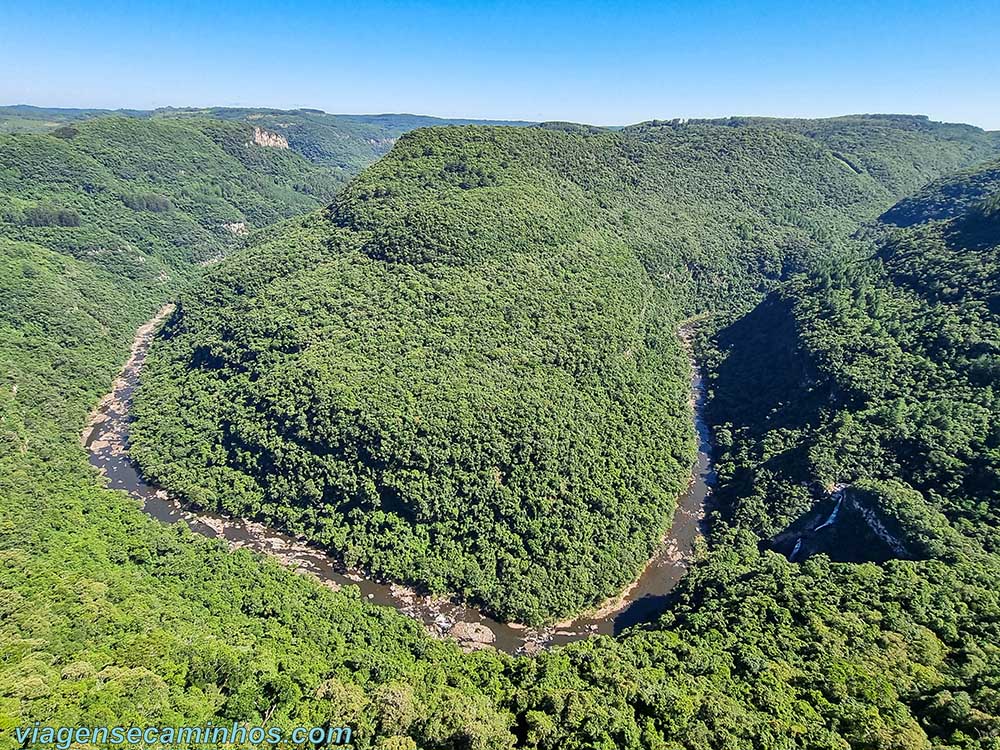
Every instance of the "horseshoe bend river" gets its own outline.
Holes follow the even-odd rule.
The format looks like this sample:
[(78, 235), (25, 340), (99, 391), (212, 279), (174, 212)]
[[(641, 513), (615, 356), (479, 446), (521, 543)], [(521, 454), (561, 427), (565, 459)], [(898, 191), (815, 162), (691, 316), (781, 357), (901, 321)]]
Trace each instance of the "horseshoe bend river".
[[(692, 357), (691, 382), (698, 452), (688, 489), (678, 499), (673, 523), (638, 578), (616, 597), (570, 621), (543, 628), (533, 628), (496, 621), (471, 606), (436, 597), (424, 596), (404, 586), (369, 579), (359, 572), (345, 569), (337, 557), (303, 540), (254, 521), (184, 506), (164, 490), (145, 481), (128, 455), (130, 409), (133, 392), (156, 330), (174, 309), (170, 304), (137, 330), (130, 357), (113, 386), (94, 411), (81, 438), (92, 463), (106, 479), (108, 487), (123, 490), (140, 502), (143, 512), (164, 523), (184, 522), (196, 533), (225, 540), (233, 549), (246, 548), (275, 558), (294, 571), (312, 575), (329, 588), (357, 585), (363, 598), (374, 604), (389, 606), (423, 623), (434, 636), (453, 637), (466, 649), (494, 647), (509, 653), (525, 653), (586, 638), (598, 633), (615, 634), (628, 627), (655, 619), (663, 609), (670, 592), (686, 572), (696, 539), (700, 534), (714, 474), (711, 464), (711, 438), (703, 416), (705, 397), (702, 377)], [(691, 330), (682, 328), (682, 339)]]

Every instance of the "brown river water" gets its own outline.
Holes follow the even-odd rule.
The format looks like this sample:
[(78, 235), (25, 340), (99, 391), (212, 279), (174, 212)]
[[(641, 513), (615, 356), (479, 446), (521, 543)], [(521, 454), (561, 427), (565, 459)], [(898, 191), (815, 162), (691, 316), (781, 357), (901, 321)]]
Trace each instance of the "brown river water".
[(692, 359), (692, 397), (699, 448), (689, 487), (678, 500), (673, 524), (640, 576), (618, 596), (571, 621), (544, 628), (533, 628), (496, 621), (473, 607), (438, 597), (425, 596), (403, 586), (369, 579), (360, 572), (345, 569), (336, 556), (309, 544), (304, 538), (288, 535), (254, 521), (184, 506), (164, 490), (145, 481), (128, 455), (130, 404), (146, 355), (159, 325), (174, 309), (169, 304), (137, 331), (130, 358), (108, 394), (96, 408), (82, 436), (91, 463), (106, 479), (108, 487), (123, 490), (137, 500), (146, 514), (164, 523), (184, 522), (196, 533), (225, 540), (233, 548), (246, 548), (275, 558), (292, 570), (312, 575), (331, 589), (357, 585), (363, 598), (374, 604), (389, 606), (423, 623), (434, 636), (455, 638), (466, 649), (493, 647), (509, 653), (525, 653), (586, 638), (598, 633), (613, 634), (634, 625), (655, 620), (664, 609), (669, 593), (686, 572), (696, 539), (701, 534), (706, 502), (713, 482), (710, 433), (703, 417), (705, 395), (701, 375)]

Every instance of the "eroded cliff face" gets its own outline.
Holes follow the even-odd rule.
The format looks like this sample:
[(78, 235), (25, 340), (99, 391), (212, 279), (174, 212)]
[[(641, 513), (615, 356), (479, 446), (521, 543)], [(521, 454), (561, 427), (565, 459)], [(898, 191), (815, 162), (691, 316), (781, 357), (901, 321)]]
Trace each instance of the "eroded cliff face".
[(372, 146), (373, 152), (380, 155), (388, 153), (396, 142), (396, 138), (387, 137), (385, 138), (369, 138), (367, 141), (370, 146)]
[(837, 484), (823, 489), (824, 496), (814, 509), (768, 541), (764, 545), (783, 554), (792, 562), (800, 562), (817, 554), (825, 554), (835, 561), (846, 562), (882, 562), (889, 559), (919, 559), (894, 529), (893, 524), (876, 505), (860, 496), (857, 490), (850, 485)]
[(894, 557), (902, 559), (916, 559), (916, 555), (911, 552), (903, 541), (891, 532), (875, 508), (870, 507), (860, 501), (860, 499), (851, 493), (847, 493), (846, 496), (849, 507), (858, 512), (867, 524), (872, 533), (890, 549)]
[(289, 149), (289, 144), (286, 138), (280, 134), (265, 130), (259, 126), (255, 126), (253, 130), (253, 139), (256, 144), (265, 147), (271, 147), (285, 149)]

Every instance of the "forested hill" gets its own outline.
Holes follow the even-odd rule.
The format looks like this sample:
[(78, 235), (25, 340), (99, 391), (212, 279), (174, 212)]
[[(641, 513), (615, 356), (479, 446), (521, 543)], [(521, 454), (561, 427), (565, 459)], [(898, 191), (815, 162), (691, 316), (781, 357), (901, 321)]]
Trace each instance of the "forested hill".
[[(0, 627), (0, 749), (20, 747), (12, 728), (39, 722), (49, 725), (198, 725), (230, 713), (273, 725), (351, 723), (369, 738), (359, 746), (371, 747), (375, 716), (365, 717), (366, 688), (384, 690), (386, 705), (416, 710), (428, 723), (425, 744), (468, 741), (477, 734), (498, 737), (491, 746), (508, 746), (507, 709), (493, 707), (497, 691), (468, 680), (481, 669), (504, 685), (503, 664), (494, 654), (463, 659), (457, 647), (429, 640), (414, 621), (362, 603), (355, 592), (332, 593), (307, 578), (192, 534), (183, 523), (167, 527), (143, 515), (130, 496), (103, 488), (79, 443), (84, 422), (125, 362), (136, 329), (208, 260), (245, 242), (223, 224), (245, 220), (248, 229), (325, 204), (337, 183), (327, 180), (328, 172), (290, 151), (255, 144), (252, 125), (214, 121), (150, 121), (109, 117), (75, 124), (54, 134), (0, 135)], [(387, 714), (385, 736), (407, 731)]]
[(68, 124), (50, 133), (0, 135), (0, 325), (4, 376), (19, 397), (3, 404), (5, 425), (27, 425), (23, 440), (31, 441), (30, 433), (49, 430), (23, 410), (26, 397), (65, 428), (74, 430), (92, 404), (77, 401), (83, 393), (96, 397), (123, 360), (122, 351), (137, 326), (207, 263), (245, 244), (247, 232), (326, 204), (341, 183), (335, 175), (291, 152), (255, 144), (251, 125), (204, 120), (160, 121), (107, 117)]
[(0, 237), (33, 242), (125, 276), (152, 280), (216, 257), (241, 244), (247, 232), (327, 204), (343, 182), (340, 177), (290, 151), (257, 144), (251, 125), (210, 120), (176, 121), (105, 117), (65, 125), (49, 133), (0, 135)]
[(880, 218), (883, 223), (899, 226), (909, 226), (936, 220), (950, 219), (967, 212), (996, 192), (996, 186), (1000, 178), (1000, 165), (987, 165), (973, 168), (935, 180), (916, 194), (899, 202)]
[[(144, 517), (128, 496), (100, 488), (79, 444), (80, 426), (125, 359), (133, 330), (177, 288), (158, 271), (211, 255), (220, 247), (170, 249), (169, 233), (155, 237), (156, 211), (108, 212), (113, 232), (103, 233), (99, 210), (57, 226), (31, 226), (24, 203), (0, 229), (25, 238), (0, 240), (0, 745), (14, 750), (14, 726), (263, 724), (281, 727), (350, 724), (355, 747), (405, 750), (631, 748), (770, 750), (994, 750), (1000, 733), (997, 567), (989, 531), (995, 524), (995, 442), (984, 410), (995, 400), (996, 198), (977, 194), (968, 212), (949, 207), (951, 194), (970, 195), (961, 176), (932, 198), (948, 222), (924, 221), (878, 244), (880, 260), (854, 276), (841, 265), (789, 281), (729, 334), (713, 387), (718, 408), (736, 406), (723, 447), (720, 496), (735, 506), (656, 624), (613, 639), (599, 636), (528, 659), (481, 651), (470, 655), (426, 635), (414, 621), (240, 551)], [(427, 245), (449, 260), (383, 260), (396, 235), (365, 225), (372, 216), (398, 214), (393, 191), (430, 192), (452, 213), (475, 196), (483, 143), (439, 145), (419, 133), (411, 159), (396, 160), (324, 215), (264, 232), (269, 243), (223, 263), (190, 295), (160, 352), (156, 378), (173, 388), (198, 341), (189, 402), (158, 416), (190, 430), (190, 445), (167, 441), (175, 465), (195, 467), (205, 446), (197, 419), (214, 430), (220, 369), (234, 382), (285, 376), (291, 396), (306, 394), (312, 413), (341, 418), (355, 446), (372, 445), (396, 425), (361, 418), (392, 397), (409, 408), (404, 390), (379, 391), (383, 351), (391, 352), (405, 386), (426, 364), (448, 396), (479, 361), (480, 346), (499, 386), (531, 379), (533, 362), (627, 381), (605, 364), (629, 329), (597, 293), (633, 305), (630, 278), (665, 315), (662, 337), (635, 335), (626, 363), (666, 361), (680, 380), (683, 360), (671, 347), (673, 320), (732, 273), (743, 290), (775, 282), (729, 252), (715, 275), (691, 272), (676, 287), (636, 266), (631, 234), (610, 254), (600, 200), (617, 209), (636, 185), (669, 184), (631, 169), (589, 203), (580, 199), (600, 160), (583, 148), (566, 184), (545, 174), (551, 155), (523, 147), (524, 177), (503, 166), (500, 216), (486, 212), (483, 226), (526, 217), (509, 193), (560, 208), (550, 232), (579, 232), (595, 252), (574, 254), (570, 242), (507, 243), (491, 277), (466, 240)], [(811, 475), (813, 444), (822, 480), (850, 481), (860, 498), (885, 497), (917, 560), (840, 565), (819, 554), (798, 565), (757, 546)], [(718, 207), (718, 222), (740, 200), (770, 205), (773, 193), (742, 188), (749, 164), (710, 140), (686, 152), (691, 162), (670, 176), (697, 191), (701, 172), (724, 187), (731, 157), (734, 194)], [(55, 171), (46, 194), (20, 172), (26, 156), (0, 168), (0, 180), (20, 180), (16, 198), (54, 207), (37, 215), (48, 222), (68, 199), (91, 200), (89, 171)], [(795, 428), (783, 402), (808, 408), (823, 399), (844, 451), (832, 455), (815, 430)], [(666, 226), (695, 227), (680, 248), (723, 226), (681, 203), (658, 214)], [(155, 274), (125, 276), (102, 250), (127, 246), (140, 230), (152, 254), (121, 268), (157, 267)], [(358, 362), (359, 378), (327, 381), (311, 376), (351, 344), (341, 362)], [(199, 189), (207, 204), (184, 204), (192, 226), (215, 227), (216, 193)], [(601, 153), (668, 152), (600, 133)], [(535, 413), (544, 448), (557, 443), (562, 413)], [(847, 206), (866, 217), (887, 209), (881, 182), (870, 180), (873, 198)], [(788, 178), (779, 150), (760, 147), (755, 169)], [(439, 216), (428, 209), (408, 217), (430, 237), (447, 235)], [(367, 305), (407, 313), (394, 339)], [(489, 313), (482, 326), (525, 333), (477, 340), (471, 314)], [(810, 236), (770, 207), (774, 236)], [(815, 380), (782, 379), (808, 354)], [(567, 393), (591, 393), (574, 372), (563, 376)], [(156, 185), (184, 177), (168, 158)], [(849, 196), (809, 169), (827, 187), (814, 201)], [(777, 133), (767, 137), (817, 148), (805, 135)], [(872, 410), (884, 393), (903, 417)], [(564, 266), (534, 271), (547, 252)], [(927, 472), (912, 471), (921, 450), (930, 458)], [(594, 143), (581, 133), (551, 144)], [(134, 191), (116, 180), (105, 193)], [(312, 460), (288, 442), (288, 456)], [(635, 206), (654, 205), (652, 188)], [(278, 386), (259, 392), (278, 401)], [(871, 352), (850, 349), (871, 339)]]
[(325, 166), (344, 182), (388, 151), (403, 133), (422, 127), (471, 124), (524, 125), (531, 124), (518, 121), (492, 121), (442, 118), (405, 114), (351, 115), (330, 114), (316, 109), (283, 110), (268, 108), (207, 107), (201, 108), (167, 107), (154, 110), (119, 110), (43, 108), (20, 105), (0, 107), (0, 132), (49, 132), (62, 126), (96, 118), (121, 117), (144, 119), (212, 119), (247, 124), (263, 129), (283, 138), (289, 148), (315, 163)]
[(50, 133), (0, 135), (0, 371), (8, 389), (0, 403), (5, 445), (29, 460), (38, 457), (27, 446), (46, 446), (45, 436), (62, 435), (71, 445), (85, 415), (122, 362), (135, 328), (207, 263), (244, 244), (247, 232), (326, 204), (340, 183), (328, 171), (289, 151), (263, 147), (253, 141), (253, 129), (248, 125), (205, 120), (157, 121), (108, 117), (69, 124)]
[(408, 131), (426, 127), (470, 124), (524, 126), (532, 123), (517, 121), (494, 121), (446, 118), (405, 114), (350, 115), (328, 113), (311, 109), (287, 110), (212, 107), (201, 109), (169, 108), (158, 109), (152, 113), (152, 117), (209, 117), (247, 122), (280, 134), (287, 139), (290, 147), (315, 163), (342, 170), (352, 176), (389, 151), (398, 138)]
[(799, 134), (816, 141), (829, 150), (833, 157), (857, 173), (870, 175), (887, 190), (886, 197), (891, 203), (939, 176), (954, 171), (959, 164), (975, 164), (986, 159), (1000, 147), (1000, 132), (987, 132), (973, 126), (932, 121), (925, 116), (903, 115), (851, 115), (820, 119), (795, 119), (742, 117), (667, 123), (644, 123), (628, 129), (641, 131), (666, 126), (712, 125), (722, 127), (770, 129)]
[[(735, 481), (733, 501), (724, 503), (739, 522), (769, 537), (811, 507), (814, 498), (801, 484), (815, 481), (827, 486), (864, 480), (900, 480), (927, 496), (907, 511), (920, 515), (924, 505), (949, 519), (928, 514), (918, 522), (931, 524), (915, 547), (952, 555), (955, 545), (935, 543), (934, 538), (952, 527), (994, 552), (1000, 493), (1000, 409), (995, 394), (1000, 365), (1000, 267), (997, 254), (1000, 163), (995, 162), (940, 180), (885, 213), (876, 252), (870, 260), (847, 262), (836, 259), (785, 285), (717, 339), (728, 358), (716, 368), (719, 391), (714, 408), (727, 446), (731, 440), (734, 463), (722, 462)], [(734, 458), (751, 445), (754, 458)]]
[(534, 622), (572, 613), (615, 592), (636, 574), (669, 522), (675, 496), (686, 482), (692, 450), (686, 361), (674, 332), (681, 318), (701, 311), (744, 308), (789, 274), (846, 251), (860, 222), (876, 218), (906, 189), (996, 152), (992, 136), (976, 129), (880, 118), (848, 118), (849, 125), (819, 120), (811, 133), (788, 127), (725, 124), (652, 124), (616, 132), (565, 126), (526, 129), (466, 127), (422, 130), (404, 136), (389, 155), (356, 178), (327, 210), (214, 270), (182, 302), (149, 366), (135, 411), (134, 453), (149, 474), (194, 502), (269, 519), (311, 537), (378, 575), (464, 596), (509, 619)]
[[(894, 604), (893, 626), (926, 641), (908, 658), (933, 669), (934, 679), (919, 679), (901, 691), (922, 728), (939, 746), (994, 747), (1000, 732), (998, 645), (1000, 641), (1000, 604), (996, 584), (1000, 571), (1000, 268), (1000, 163), (995, 162), (939, 180), (884, 214), (871, 259), (852, 263), (834, 262), (790, 282), (715, 338), (712, 418), (721, 447), (719, 500), (729, 527), (747, 529), (788, 554), (792, 539), (804, 536), (813, 549), (843, 560), (904, 559), (887, 563), (869, 583), (869, 601)], [(847, 502), (839, 522), (819, 536), (808, 532), (834, 505), (824, 490), (844, 484)]]

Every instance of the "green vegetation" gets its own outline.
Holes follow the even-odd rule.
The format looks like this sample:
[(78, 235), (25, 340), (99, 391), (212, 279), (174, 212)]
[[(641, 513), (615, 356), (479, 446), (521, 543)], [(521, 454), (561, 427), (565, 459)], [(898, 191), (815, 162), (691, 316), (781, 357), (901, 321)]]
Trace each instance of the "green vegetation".
[(516, 121), (489, 121), (462, 119), (449, 119), (407, 114), (353, 115), (330, 114), (314, 109), (281, 110), (264, 108), (177, 108), (169, 107), (150, 111), (43, 108), (20, 105), (0, 107), (0, 133), (49, 132), (95, 118), (112, 118), (217, 120), (256, 126), (286, 138), (290, 148), (312, 162), (323, 166), (343, 183), (390, 150), (397, 139), (407, 131), (433, 126), (479, 124), (524, 126), (531, 123)]
[[(715, 357), (711, 416), (720, 443), (718, 499), (726, 524), (769, 538), (810, 510), (818, 500), (812, 487), (851, 482), (848, 492), (916, 562), (891, 564), (882, 570), (903, 571), (923, 593), (899, 604), (892, 620), (929, 630), (938, 656), (933, 681), (912, 687), (906, 700), (926, 731), (941, 746), (995, 747), (1000, 735), (1000, 703), (997, 699), (1000, 605), (995, 584), (1000, 568), (1000, 399), (1000, 220), (995, 208), (1000, 191), (1000, 166), (995, 163), (939, 181), (886, 213), (885, 219), (907, 228), (877, 227), (873, 258), (862, 261), (834, 261), (783, 286), (747, 316), (721, 331), (708, 349)], [(888, 580), (873, 580), (870, 598), (886, 601)], [(850, 546), (855, 529), (848, 525), (832, 548)]]
[(939, 176), (955, 171), (957, 164), (974, 164), (985, 159), (991, 148), (994, 152), (1000, 145), (1000, 132), (986, 133), (970, 125), (933, 122), (925, 116), (901, 115), (860, 115), (819, 119), (732, 118), (708, 121), (716, 124), (743, 127), (771, 128), (800, 134), (816, 140), (831, 150), (833, 157), (860, 174), (868, 173), (897, 196), (910, 193)]
[[(490, 704), (502, 683), (504, 662), (494, 654), (463, 656), (455, 646), (429, 640), (414, 621), (362, 602), (353, 590), (333, 594), (308, 579), (194, 535), (182, 526), (167, 527), (143, 516), (126, 495), (101, 489), (83, 459), (77, 437), (85, 416), (120, 365), (132, 333), (160, 292), (135, 297), (120, 289), (118, 276), (37, 246), (0, 240), (3, 265), (0, 275), (0, 370), (5, 378), (0, 399), (0, 747), (15, 748), (11, 728), (38, 720), (46, 724), (200, 723), (224, 717), (264, 720), (280, 726), (348, 721), (364, 735), (359, 747), (369, 747), (377, 728), (380, 736), (409, 731), (423, 746), (462, 745), (485, 735), (505, 736), (508, 720)], [(476, 747), (505, 747), (493, 739)]]
[(165, 287), (164, 277), (178, 274), (197, 263), (215, 259), (243, 244), (241, 227), (251, 230), (312, 209), (328, 202), (341, 183), (336, 176), (289, 151), (255, 145), (251, 126), (215, 121), (156, 121), (107, 117), (82, 121), (47, 134), (0, 135), (0, 234), (11, 239), (37, 243), (145, 284)]
[[(504, 659), (494, 654), (463, 655), (456, 646), (431, 640), (414, 621), (361, 601), (356, 591), (330, 592), (311, 580), (178, 527), (165, 527), (143, 515), (128, 496), (101, 488), (78, 442), (85, 419), (123, 363), (135, 329), (192, 274), (192, 260), (235, 247), (236, 239), (214, 231), (217, 221), (247, 216), (261, 206), (276, 217), (303, 208), (275, 201), (292, 181), (319, 171), (287, 152), (287, 179), (274, 177), (275, 163), (243, 167), (203, 132), (244, 132), (244, 126), (106, 120), (81, 123), (71, 143), (49, 135), (4, 138), (0, 179), (20, 212), (25, 202), (74, 207), (83, 219), (78, 227), (34, 227), (15, 220), (0, 223), (0, 423), (0, 748), (15, 748), (13, 727), (31, 724), (200, 724), (225, 717), (286, 726), (349, 722), (360, 732), (359, 747), (373, 747), (374, 737), (389, 738), (387, 747), (414, 747), (410, 739), (393, 742), (392, 735), (410, 735), (424, 747), (510, 747), (509, 715), (498, 699), (508, 693)], [(152, 193), (171, 197), (170, 223), (158, 223), (161, 214), (127, 208), (121, 197)], [(203, 240), (175, 247), (174, 230), (184, 226)], [(128, 143), (142, 143), (142, 153), (124, 148)]]
[(124, 110), (114, 111), (98, 109), (45, 108), (26, 105), (14, 105), (12, 106), (0, 106), (0, 133), (41, 133), (48, 132), (77, 121), (98, 117), (115, 116), (128, 116), (143, 117), (145, 113), (133, 110)]
[[(1000, 186), (1000, 173), (995, 164), (939, 182), (886, 214), (887, 220), (913, 222), (906, 228), (882, 227), (873, 261), (833, 262), (788, 284), (717, 338), (727, 357), (714, 367), (718, 378), (715, 423), (727, 422), (719, 433), (730, 454), (719, 461), (733, 481), (733, 496), (722, 504), (732, 510), (741, 523), (768, 536), (786, 525), (812, 502), (811, 494), (798, 483), (815, 480), (823, 484), (899, 477), (923, 493), (965, 534), (994, 551), (1000, 471), (997, 428), (1000, 405), (995, 394), (1000, 345), (996, 214), (992, 212)], [(938, 219), (949, 199), (953, 195), (947, 221)]]
[(309, 109), (287, 110), (232, 108), (208, 108), (200, 109), (166, 108), (153, 111), (152, 116), (173, 118), (206, 117), (247, 122), (280, 134), (287, 138), (291, 148), (315, 163), (339, 170), (350, 177), (388, 152), (399, 137), (412, 130), (435, 126), (477, 124), (500, 125), (528, 125), (529, 123), (513, 121), (489, 121), (462, 119), (448, 119), (425, 116), (402, 114), (360, 115), (337, 115)]
[[(528, 181), (511, 179), (457, 214), (482, 223), (468, 233), (503, 240), (502, 215), (488, 213), (488, 204), (510, 204), (506, 218), (551, 247), (548, 257), (515, 248), (497, 250), (494, 257), (430, 259), (420, 263), (387, 263), (379, 256), (410, 251), (400, 243), (410, 230), (382, 222), (380, 232), (399, 232), (366, 247), (360, 230), (333, 225), (367, 221), (354, 197), (364, 181), (336, 206), (333, 220), (320, 218), (255, 250), (252, 263), (225, 264), (181, 301), (184, 314), (170, 325), (172, 367), (151, 368), (136, 415), (135, 453), (151, 473), (198, 504), (270, 518), (344, 552), (347, 560), (391, 578), (416, 581), (436, 591), (460, 591), (514, 620), (530, 620), (580, 609), (596, 596), (610, 596), (647, 558), (665, 523), (693, 451), (687, 431), (685, 367), (667, 314), (658, 311), (640, 265), (597, 230), (580, 230), (562, 220), (556, 189), (523, 200)], [(475, 245), (457, 240), (444, 248), (420, 247), (419, 252), (474, 252)], [(193, 364), (190, 388), (179, 390), (171, 379)], [(437, 196), (421, 204), (401, 195), (399, 204), (433, 212)], [(195, 409), (178, 409), (177, 398), (198, 400)], [(219, 387), (229, 392), (230, 406), (219, 399)], [(459, 198), (464, 188), (445, 186)], [(218, 303), (200, 307), (201, 296)], [(163, 450), (155, 444), (172, 433)]]
[[(935, 160), (959, 164), (948, 127), (926, 129), (919, 149), (906, 129), (900, 139), (870, 138), (879, 151), (851, 153), (857, 163), (879, 163), (877, 176), (847, 167), (817, 140), (778, 129), (649, 124), (616, 132), (582, 129), (447, 128), (421, 131), (404, 137), (390, 155), (353, 181), (326, 214), (212, 271), (186, 295), (165, 334), (167, 345), (152, 355), (135, 410), (134, 454), (149, 475), (198, 505), (268, 519), (339, 552), (350, 566), (480, 603), (504, 619), (534, 623), (561, 618), (612, 595), (636, 575), (662, 535), (693, 458), (686, 361), (674, 334), (681, 318), (706, 309), (747, 305), (788, 272), (844, 247), (859, 221), (877, 216), (894, 186), (919, 179), (921, 154), (943, 142)], [(973, 128), (961, 151), (990, 153), (990, 138)]]
[[(905, 228), (878, 227), (856, 242), (847, 235), (888, 207), (893, 183), (917, 189), (919, 166), (936, 148), (933, 128), (921, 152), (880, 153), (899, 169), (887, 183), (843, 166), (820, 141), (783, 128), (649, 125), (628, 133), (449, 129), (410, 135), (323, 213), (279, 223), (250, 236), (253, 246), (214, 267), (186, 293), (149, 374), (185, 405), (157, 415), (192, 440), (164, 442), (173, 472), (202, 460), (228, 390), (268, 409), (239, 420), (240, 439), (262, 440), (270, 460), (333, 463), (301, 436), (343, 436), (398, 461), (400, 443), (462, 459), (462, 472), (484, 457), (439, 436), (457, 423), (463, 441), (493, 439), (445, 408), (456, 395), (491, 429), (556, 430), (541, 447), (573, 450), (591, 433), (607, 451), (567, 455), (604, 462), (619, 440), (646, 440), (647, 431), (609, 437), (594, 414), (566, 411), (560, 393), (619, 414), (659, 418), (673, 443), (658, 447), (668, 482), (682, 480), (687, 449), (684, 358), (673, 338), (675, 322), (696, 310), (754, 307), (705, 347), (710, 366), (724, 517), (660, 621), (615, 639), (598, 637), (528, 659), (472, 652), (429, 638), (415, 622), (250, 555), (145, 518), (127, 497), (100, 488), (79, 446), (79, 428), (125, 358), (134, 329), (193, 274), (192, 263), (238, 246), (238, 238), (210, 231), (225, 214), (214, 190), (184, 198), (177, 165), (222, 158), (199, 138), (181, 138), (141, 169), (111, 136), (78, 142), (47, 135), (4, 139), (0, 181), (7, 199), (0, 236), (0, 748), (15, 748), (11, 727), (24, 724), (183, 723), (353, 724), (357, 748), (716, 749), (987, 750), (1000, 743), (1000, 611), (996, 525), (997, 190), (980, 170), (941, 183), (931, 204), (944, 206), (971, 181), (987, 186), (963, 207)], [(855, 565), (814, 557), (797, 566), (757, 544), (813, 505), (799, 481), (853, 481), (852, 497), (874, 509), (919, 559)], [(291, 160), (285, 181), (267, 163), (239, 161), (223, 193), (246, 220), (266, 201), (252, 185), (287, 195), (304, 162)], [(173, 227), (155, 222), (177, 215), (211, 244), (172, 245)], [(154, 393), (145, 393), (144, 447), (155, 460)], [(985, 154), (987, 138), (974, 132), (952, 168)], [(255, 227), (309, 207), (273, 203)], [(530, 389), (542, 388), (562, 411), (542, 412)], [(38, 227), (20, 218), (34, 206), (53, 210)], [(395, 415), (436, 420), (419, 432)], [(233, 493), (251, 496), (260, 466)], [(60, 225), (59, 210), (77, 212), (80, 226)], [(227, 455), (212, 471), (243, 472)]]

